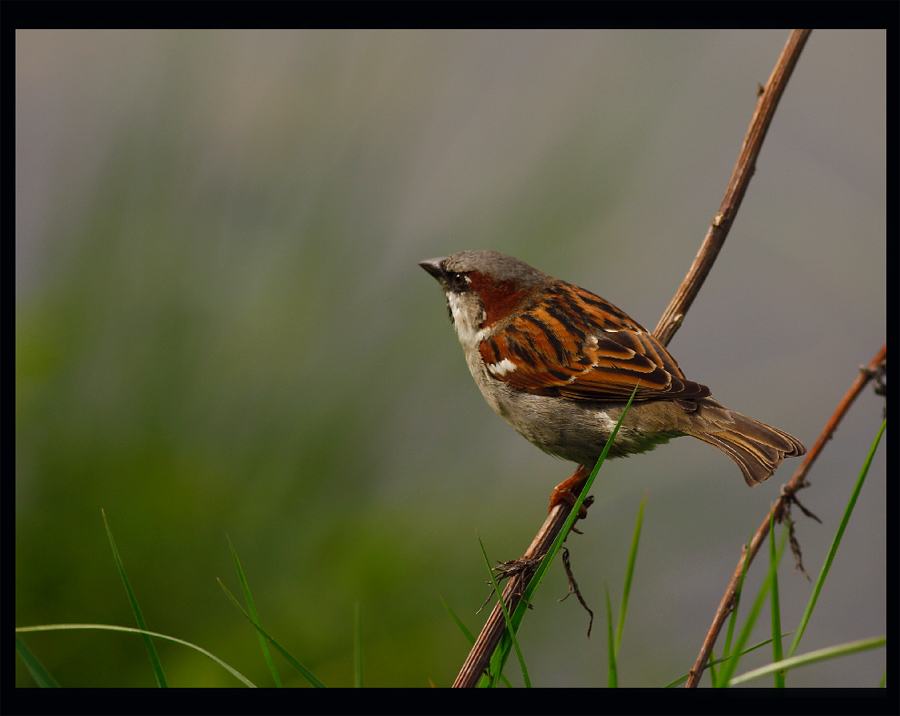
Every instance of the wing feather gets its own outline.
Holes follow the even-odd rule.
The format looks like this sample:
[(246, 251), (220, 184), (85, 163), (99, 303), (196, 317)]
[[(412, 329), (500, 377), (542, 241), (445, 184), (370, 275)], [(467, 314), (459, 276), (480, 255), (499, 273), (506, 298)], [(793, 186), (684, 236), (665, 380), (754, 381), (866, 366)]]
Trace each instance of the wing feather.
[(623, 401), (629, 398), (636, 383), (640, 382), (635, 400), (671, 399), (690, 400), (711, 395), (707, 387), (686, 379), (674, 359), (653, 335), (614, 306), (585, 290), (563, 282), (543, 289), (541, 301), (526, 303), (516, 317), (481, 343), (480, 352), (487, 366), (503, 364), (506, 368), (491, 375), (515, 388), (543, 395), (557, 395), (574, 400)]

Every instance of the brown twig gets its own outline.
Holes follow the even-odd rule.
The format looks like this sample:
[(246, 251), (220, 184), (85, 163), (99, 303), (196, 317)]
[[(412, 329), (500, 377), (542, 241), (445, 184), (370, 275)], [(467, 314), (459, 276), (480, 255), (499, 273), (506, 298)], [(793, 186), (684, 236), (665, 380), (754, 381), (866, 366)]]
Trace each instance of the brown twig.
[(755, 170), (757, 158), (778, 103), (811, 30), (793, 30), (768, 82), (759, 94), (756, 108), (718, 213), (714, 217), (698, 253), (687, 275), (657, 325), (654, 335), (666, 346), (678, 329), (707, 276), (727, 236)]
[[(851, 405), (869, 381), (873, 379), (886, 362), (886, 343), (867, 367), (861, 368), (860, 372), (815, 443), (789, 482), (783, 487), (781, 495), (770, 512), (775, 522), (780, 522), (785, 512), (790, 506), (793, 494), (805, 485), (805, 479), (811, 466), (822, 451)], [(745, 560), (749, 559), (751, 563), (769, 532), (770, 518), (768, 513), (750, 542), (749, 548), (744, 548), (734, 573), (717, 610), (710, 628), (686, 683), (686, 688), (693, 688), (697, 686), (717, 637), (726, 619), (733, 609), (737, 585), (744, 567)]]
[[(664, 344), (668, 343), (678, 328), (712, 266), (733, 222), (755, 168), (756, 160), (775, 109), (799, 55), (811, 30), (794, 30), (766, 86), (760, 91), (756, 109), (720, 208), (687, 275), (669, 306), (664, 313), (654, 333)], [(499, 602), (492, 611), (454, 683), (454, 687), (474, 687), (481, 678), (506, 627), (502, 609)], [(523, 558), (540, 560), (544, 556), (564, 524), (571, 507), (561, 503), (550, 514)], [(514, 610), (537, 566), (519, 572), (510, 578), (501, 596), (510, 614)]]
[(566, 594), (557, 601), (563, 601), (568, 598), (571, 594), (575, 594), (579, 602), (589, 616), (589, 621), (586, 636), (590, 638), (594, 616), (593, 610), (590, 609), (581, 592), (571, 567), (568, 547), (563, 547), (560, 551), (564, 567), (568, 581), (568, 590)]
[[(510, 614), (515, 610), (528, 583), (564, 525), (572, 506), (563, 501), (552, 510), (522, 559), (534, 561), (510, 576), (501, 596)], [(453, 688), (470, 688), (476, 686), (484, 673), (496, 648), (500, 641), (506, 628), (505, 617), (501, 606), (498, 602), (493, 609), (453, 684)]]

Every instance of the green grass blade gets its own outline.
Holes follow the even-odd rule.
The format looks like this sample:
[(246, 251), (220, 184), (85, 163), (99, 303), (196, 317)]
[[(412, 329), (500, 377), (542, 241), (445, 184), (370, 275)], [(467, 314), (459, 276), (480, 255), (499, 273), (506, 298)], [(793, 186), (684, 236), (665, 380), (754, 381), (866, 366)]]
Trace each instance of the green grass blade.
[[(772, 639), (767, 639), (746, 649), (737, 656), (742, 656), (748, 654), (771, 643)], [(665, 685), (664, 688), (670, 688), (677, 687), (686, 682), (689, 677), (689, 673), (686, 673), (673, 681)], [(734, 658), (730, 656), (717, 659), (711, 658), (707, 668), (713, 669), (718, 665)], [(790, 632), (782, 635), (782, 637), (788, 636)]]
[(453, 610), (443, 597), (439, 595), (441, 602), (451, 618), (466, 638), (470, 645), (475, 643), (475, 636), (466, 626)]
[[(769, 572), (772, 638), (773, 650), (773, 662), (782, 661), (783, 655), (782, 650), (781, 633), (780, 605), (777, 570), (780, 559), (774, 537), (775, 533), (774, 514), (770, 511), (769, 528), (769, 553), (770, 559)], [(774, 674), (774, 687), (779, 688), (785, 688), (785, 673), (777, 670)]]
[[(729, 620), (723, 650), (723, 655), (719, 662), (724, 662), (730, 658), (733, 635), (736, 627), (738, 610), (742, 595), (743, 587), (749, 564), (749, 559), (745, 558), (742, 567), (733, 602), (733, 606)], [(711, 685), (715, 687), (720, 684), (719, 676), (714, 670), (710, 672), (711, 678)], [(752, 534), (751, 539), (748, 541), (746, 549), (749, 553), (749, 546), (752, 542)]]
[(16, 636), (16, 649), (23, 661), (27, 669), (39, 687), (46, 688), (59, 688), (60, 685), (38, 659), (18, 636)]
[(834, 539), (805, 610), (801, 618), (800, 623), (787, 653), (788, 657), (793, 656), (796, 651), (816, 604), (832, 564), (860, 492), (865, 481), (870, 465), (885, 429), (886, 423), (885, 418), (874, 440), (853, 490)]
[(714, 685), (718, 683), (718, 673), (717, 664), (721, 662), (721, 659), (717, 660), (714, 654), (714, 649), (710, 649), (710, 655), (707, 669), (711, 680), (711, 684)]
[[(745, 645), (755, 625), (766, 599), (771, 594), (771, 575), (767, 574), (748, 614), (735, 646), (736, 658), (730, 659), (725, 662), (715, 686), (720, 687), (727, 687), (736, 670)], [(775, 560), (775, 564), (779, 564), (786, 542), (784, 538), (779, 548)], [(775, 539), (773, 534), (770, 530), (769, 539)], [(788, 537), (786, 531), (784, 537)]]
[[(523, 618), (528, 605), (564, 541), (576, 519), (583, 503), (586, 498), (615, 438), (623, 420), (627, 414), (639, 384), (635, 388), (592, 471), (585, 484), (563, 527), (560, 531), (526, 588), (522, 598), (512, 616), (511, 624), (513, 631), (517, 630)], [(511, 647), (511, 641), (508, 634), (504, 634), (491, 660), (490, 674), (501, 673)], [(479, 687), (490, 683), (487, 675), (479, 683)]]
[[(746, 618), (735, 645), (735, 652), (739, 655), (743, 649), (749, 637), (761, 611), (766, 598), (769, 592), (768, 585), (764, 584), (757, 595), (751, 608)], [(719, 687), (727, 687), (731, 678), (736, 670), (740, 658), (731, 658), (724, 662), (716, 686)]]
[(605, 597), (607, 617), (607, 638), (608, 660), (608, 688), (615, 688), (618, 686), (617, 675), (617, 664), (616, 647), (613, 626), (613, 619), (611, 602), (608, 588), (605, 588)]
[(257, 631), (263, 635), (282, 655), (294, 669), (310, 682), (314, 686), (320, 688), (325, 688), (325, 684), (318, 679), (311, 671), (304, 666), (272, 637), (247, 613), (221, 580), (217, 580), (221, 587), (232, 602)]
[[(145, 622), (135, 594), (128, 579), (104, 510), (100, 509), (116, 565), (125, 588), (127, 595), (140, 630), (147, 632), (147, 626)], [(163, 688), (167, 687), (166, 679), (152, 638), (145, 633), (143, 637), (144, 641), (158, 685)]]
[(16, 633), (73, 630), (101, 630), (140, 634), (144, 636), (160, 639), (186, 646), (197, 651), (218, 664), (247, 686), (253, 688), (257, 688), (252, 682), (226, 663), (206, 650), (192, 643), (167, 635), (134, 628), (100, 624), (55, 624), (30, 627), (16, 627)]
[[(469, 630), (463, 622), (453, 610), (443, 597), (439, 595), (441, 602), (451, 618), (466, 638), (470, 645), (474, 644), (476, 639), (474, 634)], [(500, 678), (508, 688), (512, 686), (505, 675), (501, 673)]]
[(880, 647), (886, 645), (886, 636), (882, 635), (821, 649), (799, 656), (794, 656), (750, 671), (744, 674), (731, 679), (730, 685), (738, 685), (766, 675), (772, 673), (814, 663), (828, 659), (841, 657), (851, 654)]
[[(524, 658), (517, 640), (516, 635), (518, 623), (514, 628), (512, 618), (502, 597), (502, 593), (483, 544), (480, 538), (476, 533), (483, 557), (488, 570), (494, 591), (499, 597), (499, 603), (502, 609), (506, 623), (508, 635), (516, 651), (526, 688), (531, 688), (531, 684)], [(496, 686), (498, 680), (496, 677), (502, 673), (503, 663), (499, 663), (497, 672), (489, 668), (489, 673), (496, 676), (484, 685), (484, 678), (478, 686)], [(521, 603), (525, 603), (524, 597)], [(492, 658), (491, 666), (494, 666)]]
[[(226, 535), (231, 552), (239, 578), (244, 596), (247, 604), (250, 615), (255, 622), (259, 623), (259, 617), (248, 584), (235, 548), (229, 536)], [(265, 659), (276, 686), (281, 689), (282, 684), (273, 661), (266, 639), (262, 635), (257, 632), (257, 636)]]
[(623, 597), (619, 615), (615, 644), (615, 654), (618, 655), (624, 628), (631, 587), (642, 526), (643, 515), (647, 497), (646, 490), (642, 498), (636, 522), (630, 549), (625, 581), (623, 589)]

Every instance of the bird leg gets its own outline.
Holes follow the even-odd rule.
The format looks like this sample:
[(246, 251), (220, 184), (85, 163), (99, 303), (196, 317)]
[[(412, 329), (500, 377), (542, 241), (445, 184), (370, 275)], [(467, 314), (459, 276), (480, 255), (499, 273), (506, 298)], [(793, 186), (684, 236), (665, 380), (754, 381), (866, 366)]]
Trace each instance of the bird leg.
[[(574, 507), (584, 483), (590, 475), (591, 470), (579, 465), (574, 474), (556, 487), (551, 495), (549, 512), (552, 513), (554, 508), (559, 504), (564, 502)], [(533, 572), (546, 554), (546, 550), (536, 554), (531, 546), (526, 555), (517, 559), (500, 563), (493, 569), (497, 574), (498, 581), (512, 577), (527, 570)], [(587, 508), (593, 503), (593, 496), (588, 496), (582, 504), (576, 521), (587, 517)], [(567, 573), (570, 579), (570, 583), (574, 582), (567, 565)], [(580, 533), (576, 528), (572, 527), (572, 531)], [(578, 594), (577, 583), (574, 590)], [(584, 603), (579, 593), (580, 600)]]
[[(550, 497), (549, 510), (551, 513), (555, 507), (562, 502), (566, 502), (573, 507), (577, 500), (584, 483), (590, 475), (591, 470), (583, 465), (579, 465), (573, 475), (555, 487)], [(579, 519), (584, 519), (588, 513), (584, 503), (579, 512)]]

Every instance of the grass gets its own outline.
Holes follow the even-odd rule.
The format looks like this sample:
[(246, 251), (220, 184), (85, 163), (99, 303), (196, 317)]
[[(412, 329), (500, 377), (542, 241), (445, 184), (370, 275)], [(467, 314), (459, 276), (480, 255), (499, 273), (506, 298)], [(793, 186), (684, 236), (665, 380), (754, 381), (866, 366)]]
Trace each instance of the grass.
[[(740, 685), (771, 675), (775, 688), (787, 688), (790, 670), (829, 659), (844, 658), (852, 654), (886, 646), (886, 636), (880, 635), (855, 640), (802, 654), (797, 653), (827, 579), (886, 426), (886, 420), (877, 433), (847, 502), (842, 518), (787, 651), (783, 651), (783, 638), (778, 582), (778, 570), (789, 534), (783, 526), (776, 544), (774, 525), (770, 531), (769, 563), (766, 577), (740, 623), (742, 579), (724, 641), (722, 656), (711, 661), (708, 669), (714, 687), (722, 688)], [(108, 521), (104, 512), (103, 517), (112, 553), (138, 628), (99, 624), (52, 624), (16, 628), (16, 650), (37, 685), (54, 688), (61, 685), (20, 637), (25, 633), (77, 630), (107, 630), (125, 634), (139, 634), (144, 642), (151, 668), (158, 685), (164, 689), (168, 684), (153, 639), (161, 639), (193, 649), (212, 660), (244, 685), (254, 687), (253, 683), (226, 662), (199, 646), (178, 638), (148, 630), (134, 590), (129, 580)], [(227, 597), (257, 633), (261, 652), (276, 686), (282, 683), (269, 647), (270, 643), (292, 668), (313, 686), (324, 687), (324, 683), (263, 628), (236, 550), (229, 539), (229, 545), (247, 608), (219, 581)], [(608, 659), (607, 685), (613, 687), (620, 683), (618, 655), (622, 642), (647, 497), (645, 493), (639, 507), (623, 582), (622, 601), (618, 614), (614, 615), (608, 588), (606, 594), (607, 647)], [(525, 597), (513, 614), (506, 613), (508, 633), (497, 649), (491, 667), (492, 678), (485, 678), (485, 685), (492, 685), (501, 680), (509, 685), (502, 673), (510, 649), (515, 649), (526, 687), (532, 685), (522, 649), (515, 636), (534, 593), (562, 542), (565, 529), (529, 584)], [(353, 618), (353, 685), (363, 686), (363, 648), (360, 602), (355, 603)], [(767, 645), (772, 645), (772, 661), (766, 665), (737, 674), (742, 657)], [(762, 613), (766, 600), (770, 603), (771, 639), (748, 646), (751, 633)], [(475, 638), (445, 601), (441, 599), (450, 617), (470, 643)], [(572, 522), (602, 462), (602, 455), (570, 516)], [(478, 539), (495, 589), (499, 591), (485, 548)], [(676, 686), (688, 679), (685, 675), (665, 685)], [(886, 684), (886, 672), (880, 678), (881, 687)]]

